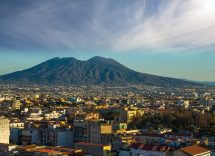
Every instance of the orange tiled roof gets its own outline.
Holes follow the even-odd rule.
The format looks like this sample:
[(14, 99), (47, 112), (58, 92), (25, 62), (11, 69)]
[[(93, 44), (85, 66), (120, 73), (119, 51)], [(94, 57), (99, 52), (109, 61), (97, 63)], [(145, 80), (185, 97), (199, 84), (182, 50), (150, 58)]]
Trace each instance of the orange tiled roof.
[(98, 144), (85, 142), (79, 142), (75, 144), (79, 145), (88, 146), (101, 147), (108, 146), (110, 145)]
[(49, 149), (47, 149), (43, 148), (45, 149), (40, 149), (36, 150), (37, 152), (46, 153), (58, 153), (58, 151)]
[(180, 150), (186, 153), (191, 155), (195, 155), (203, 153), (210, 152), (210, 150), (206, 148), (196, 145), (192, 145), (194, 146), (183, 147), (185, 148), (180, 148)]

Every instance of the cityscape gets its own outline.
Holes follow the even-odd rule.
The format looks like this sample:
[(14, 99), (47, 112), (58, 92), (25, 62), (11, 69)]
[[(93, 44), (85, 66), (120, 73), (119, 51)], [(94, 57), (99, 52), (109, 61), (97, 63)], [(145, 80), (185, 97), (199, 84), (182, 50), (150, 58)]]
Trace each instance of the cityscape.
[(215, 55), (214, 51), (215, 45), (214, 27), (215, 23), (215, 0), (180, 0), (176, 1), (162, 0), (102, 0), (98, 1), (88, 0), (64, 0), (60, 1), (54, 0), (38, 1), (28, 0), (13, 1), (1, 0), (0, 6), (0, 156), (215, 156)]

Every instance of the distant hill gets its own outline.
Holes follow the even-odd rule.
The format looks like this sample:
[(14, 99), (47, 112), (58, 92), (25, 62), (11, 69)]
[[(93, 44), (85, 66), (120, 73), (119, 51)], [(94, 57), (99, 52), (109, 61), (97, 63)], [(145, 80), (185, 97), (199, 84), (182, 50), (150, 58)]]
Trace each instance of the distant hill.
[(211, 86), (215, 86), (215, 82), (206, 82), (207, 85)]
[(86, 84), (111, 84), (115, 85), (136, 84), (142, 84), (154, 86), (177, 87), (189, 86), (198, 85), (198, 83), (191, 82), (184, 80), (172, 78), (158, 76), (137, 72), (131, 69), (130, 69), (114, 60), (97, 56), (85, 61), (78, 60), (74, 58), (59, 58), (57, 57), (44, 62), (31, 68), (24, 70), (1, 76), (0, 77), (0, 83), (16, 83), (21, 84), (19, 83), (30, 84), (49, 84), (64, 85), (81, 84), (79, 85)]

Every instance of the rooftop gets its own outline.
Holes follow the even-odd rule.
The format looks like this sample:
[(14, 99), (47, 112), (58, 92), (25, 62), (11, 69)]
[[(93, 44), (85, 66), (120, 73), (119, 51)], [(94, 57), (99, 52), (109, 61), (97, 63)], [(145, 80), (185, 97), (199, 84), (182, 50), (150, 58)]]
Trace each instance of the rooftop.
[(86, 146), (90, 146), (93, 147), (91, 146), (96, 147), (103, 147), (108, 146), (110, 145), (98, 144), (91, 143), (85, 142), (80, 142), (76, 143), (76, 145)]
[(185, 148), (180, 148), (180, 150), (186, 153), (191, 155), (195, 155), (199, 154), (206, 153), (210, 152), (210, 150), (204, 147), (197, 145), (192, 145), (194, 146), (183, 147)]
[(163, 145), (149, 144), (141, 144), (135, 143), (131, 145), (131, 148), (137, 149), (141, 149), (147, 151), (152, 151), (165, 152), (170, 150), (171, 148), (169, 146)]

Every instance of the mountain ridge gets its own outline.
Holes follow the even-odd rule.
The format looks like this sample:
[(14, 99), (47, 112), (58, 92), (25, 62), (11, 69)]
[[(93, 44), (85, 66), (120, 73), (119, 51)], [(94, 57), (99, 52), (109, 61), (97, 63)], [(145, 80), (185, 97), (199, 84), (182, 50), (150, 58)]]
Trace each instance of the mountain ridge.
[(162, 86), (177, 87), (199, 85), (196, 83), (190, 82), (180, 79), (159, 76), (138, 72), (131, 69), (123, 65), (111, 58), (107, 58), (96, 56), (92, 58), (85, 61), (78, 60), (74, 57), (70, 57), (62, 58), (56, 57), (41, 63), (37, 65), (27, 69), (0, 76), (0, 82), (5, 83), (12, 83), (49, 84), (69, 85), (76, 84), (116, 84), (120, 85), (131, 84), (141, 84), (155, 86)]

